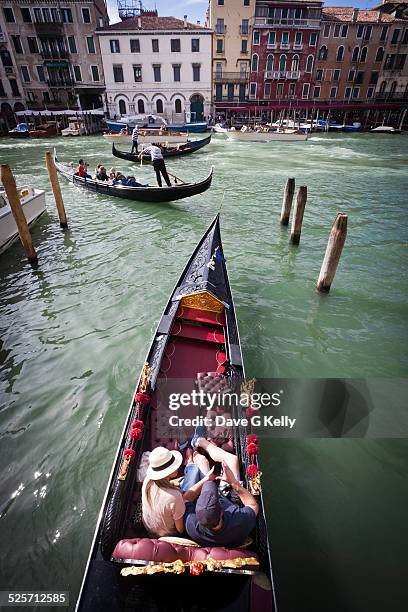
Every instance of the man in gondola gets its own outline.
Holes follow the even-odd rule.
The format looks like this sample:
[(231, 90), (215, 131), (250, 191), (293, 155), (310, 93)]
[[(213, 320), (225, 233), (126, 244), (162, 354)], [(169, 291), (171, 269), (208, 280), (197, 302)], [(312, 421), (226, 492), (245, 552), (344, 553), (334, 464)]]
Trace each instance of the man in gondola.
[(131, 153), (135, 153), (138, 154), (138, 126), (136, 125), (133, 130), (132, 133), (132, 144)]
[(156, 175), (158, 185), (162, 188), (162, 182), (161, 177), (162, 175), (168, 187), (172, 186), (167, 172), (162, 152), (159, 146), (155, 143), (145, 148), (139, 155), (140, 160), (143, 154), (150, 155)]

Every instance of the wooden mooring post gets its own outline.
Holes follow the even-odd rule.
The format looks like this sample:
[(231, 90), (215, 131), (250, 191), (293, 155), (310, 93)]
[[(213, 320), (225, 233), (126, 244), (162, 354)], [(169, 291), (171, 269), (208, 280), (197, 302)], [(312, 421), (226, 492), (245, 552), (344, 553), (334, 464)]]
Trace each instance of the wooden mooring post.
[(295, 178), (288, 178), (285, 188), (284, 193), (283, 202), (281, 212), (280, 223), (283, 225), (288, 225), (293, 199), (295, 187)]
[(346, 238), (347, 232), (347, 224), (348, 216), (344, 213), (338, 213), (330, 234), (325, 254), (316, 287), (319, 292), (329, 292), (332, 283), (335, 275), (340, 258)]
[(37, 254), (33, 245), (31, 236), (28, 225), (20, 200), (17, 190), (15, 179), (9, 165), (3, 164), (1, 167), (1, 178), (10, 206), (11, 210), (15, 220), (20, 238), (26, 254), (27, 258), (30, 263), (37, 263), (38, 259)]
[(300, 186), (298, 192), (294, 211), (292, 221), (291, 231), (291, 235), (290, 240), (292, 244), (298, 245), (300, 241), (300, 238), (304, 212), (307, 200), (307, 186)]
[(68, 226), (64, 204), (54, 161), (50, 151), (46, 151), (45, 156), (47, 168), (50, 180), (57, 209), (61, 228), (67, 228)]

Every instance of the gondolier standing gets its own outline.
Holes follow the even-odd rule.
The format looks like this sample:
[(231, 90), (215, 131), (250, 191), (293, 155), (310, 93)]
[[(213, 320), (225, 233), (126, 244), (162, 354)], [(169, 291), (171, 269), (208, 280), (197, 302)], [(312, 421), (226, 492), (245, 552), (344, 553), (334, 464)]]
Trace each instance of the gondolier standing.
[(132, 133), (132, 144), (131, 153), (135, 153), (138, 154), (138, 126), (136, 125), (133, 130)]
[(143, 154), (147, 154), (150, 155), (156, 175), (157, 180), (159, 187), (162, 187), (162, 182), (161, 177), (162, 175), (167, 185), (170, 187), (171, 185), (170, 179), (167, 172), (163, 156), (160, 148), (156, 144), (152, 144), (144, 149), (139, 155), (139, 159), (141, 159)]

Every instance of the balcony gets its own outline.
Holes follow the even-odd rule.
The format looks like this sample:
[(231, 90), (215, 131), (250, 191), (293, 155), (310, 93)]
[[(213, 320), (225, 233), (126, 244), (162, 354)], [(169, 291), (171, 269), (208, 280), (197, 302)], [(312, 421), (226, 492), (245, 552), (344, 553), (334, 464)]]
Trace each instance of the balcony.
[(220, 35), (225, 35), (227, 28), (227, 26), (226, 25), (220, 26), (222, 25), (216, 25), (215, 28), (215, 34)]
[(15, 76), (15, 70), (13, 66), (5, 66), (4, 69), (6, 75), (9, 76)]
[(261, 17), (255, 17), (255, 27), (266, 27), (287, 28), (288, 26), (315, 29), (319, 29), (321, 20), (319, 19), (280, 19)]
[(250, 73), (231, 72), (216, 72), (213, 74), (214, 82), (219, 83), (242, 83), (247, 82)]
[(61, 22), (36, 22), (33, 24), (36, 32), (39, 36), (44, 34), (49, 35), (62, 35), (64, 31), (64, 24), (61, 20)]
[(294, 43), (293, 46), (293, 50), (299, 51), (303, 49), (303, 44), (301, 43)]
[(0, 43), (7, 43), (7, 37), (5, 33), (0, 30)]
[(267, 49), (269, 50), (273, 50), (277, 49), (277, 43), (269, 43), (268, 41), (267, 45)]
[(225, 102), (232, 103), (230, 102), (241, 103), (247, 102), (248, 98), (246, 97), (241, 97), (236, 95), (234, 96), (229, 96), (215, 97), (214, 100), (216, 103)]
[(280, 43), (280, 49), (283, 50), (289, 50), (290, 48), (290, 44), (288, 43)]
[(249, 35), (249, 28), (248, 26), (244, 26), (240, 25), (239, 27), (239, 31), (240, 35)]
[(300, 77), (300, 71), (265, 71), (264, 75), (264, 79), (283, 80), (298, 80)]
[(69, 58), (69, 54), (67, 51), (61, 50), (42, 50), (40, 53), (42, 58), (45, 60), (65, 60)]
[(49, 79), (46, 81), (48, 86), (51, 88), (62, 88), (71, 87), (74, 85), (74, 81), (69, 78), (65, 78), (67, 79)]

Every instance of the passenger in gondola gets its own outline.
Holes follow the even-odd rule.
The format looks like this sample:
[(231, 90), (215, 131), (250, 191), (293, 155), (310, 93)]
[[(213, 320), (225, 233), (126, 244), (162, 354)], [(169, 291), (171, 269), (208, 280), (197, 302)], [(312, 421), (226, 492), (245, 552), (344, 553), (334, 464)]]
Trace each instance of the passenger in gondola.
[(112, 167), (109, 171), (108, 173), (108, 177), (110, 181), (114, 180), (116, 177), (116, 169)]
[[(211, 470), (197, 482), (196, 478), (190, 487), (182, 492), (174, 480), (183, 461), (183, 457), (181, 453), (175, 450), (171, 451), (163, 447), (157, 447), (150, 453), (148, 470), (142, 486), (142, 510), (143, 522), (148, 532), (155, 537), (177, 535), (184, 532), (184, 515), (187, 503), (192, 502), (198, 497), (205, 483), (215, 478)], [(192, 463), (191, 455), (187, 466)]]
[(78, 162), (78, 166), (77, 171), (75, 174), (80, 177), (85, 178), (92, 179), (91, 174), (90, 176), (87, 172), (88, 166), (83, 160), (84, 159), (80, 159)]
[(143, 153), (144, 154), (150, 155), (156, 175), (157, 182), (160, 188), (162, 186), (162, 182), (161, 177), (162, 175), (168, 187), (172, 186), (169, 178), (162, 153), (161, 149), (157, 143), (153, 143), (153, 144), (145, 148), (139, 155), (139, 159), (141, 159)]
[(98, 172), (96, 174), (96, 179), (100, 181), (109, 181), (109, 178), (107, 174), (106, 169), (104, 166), (100, 165), (99, 168)]

